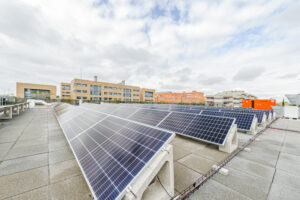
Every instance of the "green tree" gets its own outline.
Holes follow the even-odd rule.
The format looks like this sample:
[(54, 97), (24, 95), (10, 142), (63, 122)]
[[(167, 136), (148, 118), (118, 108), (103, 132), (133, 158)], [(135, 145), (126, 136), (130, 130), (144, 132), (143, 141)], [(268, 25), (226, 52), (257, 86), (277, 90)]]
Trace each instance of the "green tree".
[(283, 97), (282, 106), (285, 106), (285, 102)]

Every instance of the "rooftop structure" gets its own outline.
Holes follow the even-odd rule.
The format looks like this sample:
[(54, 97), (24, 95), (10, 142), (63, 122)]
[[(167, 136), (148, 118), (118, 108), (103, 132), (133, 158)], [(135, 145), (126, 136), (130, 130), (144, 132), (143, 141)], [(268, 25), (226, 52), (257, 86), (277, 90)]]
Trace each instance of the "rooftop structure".
[(243, 91), (238, 91), (232, 90), (234, 91), (226, 91), (218, 93), (214, 95), (207, 95), (206, 98), (206, 104), (207, 106), (226, 107), (242, 107), (242, 100), (245, 99), (257, 99), (257, 97), (251, 94), (248, 94)]
[(89, 80), (78, 79), (74, 79), (69, 83), (61, 83), (60, 88), (61, 86), (61, 98), (66, 100), (69, 99), (79, 99), (95, 101), (119, 101), (132, 102), (130, 101), (139, 102), (153, 102), (154, 98), (155, 90), (151, 89), (141, 88), (137, 86), (133, 86), (125, 85), (125, 80), (118, 84), (103, 82), (99, 82), (96, 77), (93, 81)]
[(196, 104), (203, 103), (204, 105), (205, 101), (204, 93), (195, 91), (191, 91), (193, 92), (184, 92), (180, 93), (168, 92), (160, 92), (155, 94), (155, 102), (166, 103), (190, 103), (188, 104), (194, 103), (198, 103)]
[[(0, 199), (32, 199), (36, 197), (43, 199), (92, 199), (90, 190), (73, 155), (51, 108), (43, 107), (36, 107), (8, 122), (4, 121), (0, 129)], [(300, 126), (300, 121), (279, 119), (264, 131), (249, 147), (250, 149), (239, 152), (225, 167), (228, 171), (228, 175), (216, 174), (201, 187), (188, 197), (191, 199), (286, 199), (299, 198), (298, 187), (300, 183), (299, 174), (300, 151), (299, 147), (300, 138), (297, 132)], [(177, 135), (171, 143), (174, 149), (173, 153), (175, 197), (209, 172), (213, 166), (218, 164), (232, 154), (219, 151), (214, 145)], [(155, 194), (160, 193), (159, 199), (171, 199), (166, 190), (158, 180), (150, 183), (143, 195), (142, 199), (148, 199)], [(254, 136), (238, 132), (239, 145), (242, 145)], [(277, 128), (291, 130), (289, 131), (277, 130)], [(143, 186), (143, 182), (140, 182), (139, 186)], [(264, 128), (260, 127), (259, 131)]]
[(25, 83), (17, 82), (16, 85), (16, 95), (18, 98), (27, 99), (38, 99), (45, 100), (56, 99), (56, 86), (54, 85), (46, 85), (29, 83)]
[(300, 105), (300, 94), (286, 94), (285, 96), (287, 97), (290, 103), (290, 104), (299, 105)]

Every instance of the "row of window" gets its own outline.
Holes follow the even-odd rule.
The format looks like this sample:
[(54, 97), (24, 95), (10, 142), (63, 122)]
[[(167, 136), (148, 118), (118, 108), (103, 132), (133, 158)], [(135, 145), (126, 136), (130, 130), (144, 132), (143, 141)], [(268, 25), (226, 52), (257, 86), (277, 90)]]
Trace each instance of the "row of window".
[(79, 83), (74, 83), (74, 86), (87, 87), (87, 84)]
[[(119, 98), (113, 98), (103, 97), (105, 98), (97, 97), (91, 97), (91, 100), (94, 101), (102, 101), (100, 100), (108, 101), (117, 100), (121, 101), (123, 99)], [(77, 96), (77, 99), (80, 100), (80, 99), (87, 100), (87, 97), (85, 97)], [(129, 102), (132, 100), (130, 98), (126, 98), (122, 101)], [(133, 99), (133, 101), (139, 101), (139, 99)]]
[(104, 92), (104, 95), (114, 95), (121, 96), (121, 93), (108, 92)]

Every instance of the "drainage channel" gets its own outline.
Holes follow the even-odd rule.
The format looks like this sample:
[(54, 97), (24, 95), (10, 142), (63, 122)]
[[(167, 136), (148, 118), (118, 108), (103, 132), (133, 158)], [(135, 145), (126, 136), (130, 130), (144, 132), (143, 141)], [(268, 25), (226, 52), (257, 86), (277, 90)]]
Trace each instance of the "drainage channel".
[(218, 173), (220, 169), (224, 167), (229, 162), (255, 140), (258, 137), (262, 134), (268, 129), (272, 127), (269, 127), (278, 119), (276, 119), (268, 125), (247, 141), (247, 142), (240, 146), (233, 152), (223, 160), (220, 162), (218, 164), (216, 169), (212, 169), (210, 170), (204, 175), (196, 181), (186, 189), (177, 196), (172, 199), (173, 200), (183, 200), (187, 198), (201, 187), (206, 182), (211, 178), (217, 173)]

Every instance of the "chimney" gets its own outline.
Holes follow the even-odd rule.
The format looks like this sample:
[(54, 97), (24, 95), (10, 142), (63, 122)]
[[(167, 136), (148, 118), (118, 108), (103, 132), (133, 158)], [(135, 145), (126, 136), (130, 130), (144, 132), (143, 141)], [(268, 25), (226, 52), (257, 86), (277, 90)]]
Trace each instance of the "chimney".
[(98, 78), (97, 76), (94, 76), (94, 81), (97, 82)]

